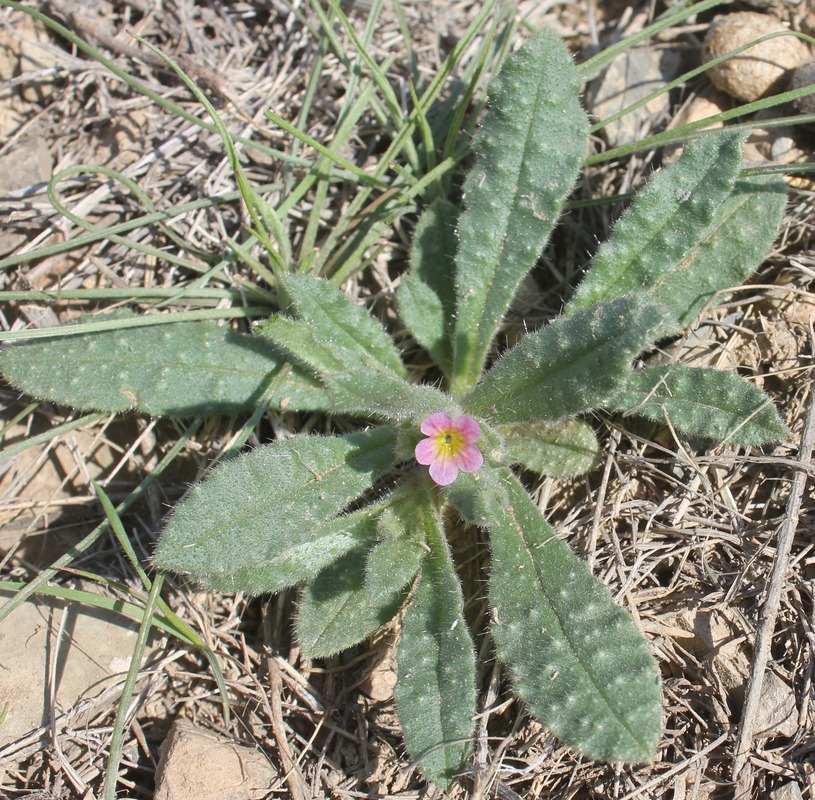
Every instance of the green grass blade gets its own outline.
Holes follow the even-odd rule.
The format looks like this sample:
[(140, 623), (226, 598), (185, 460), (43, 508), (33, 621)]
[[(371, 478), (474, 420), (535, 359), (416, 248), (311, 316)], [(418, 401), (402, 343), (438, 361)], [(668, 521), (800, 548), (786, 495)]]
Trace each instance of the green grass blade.
[[(136, 35), (135, 39), (161, 59), (175, 72), (203, 106), (214, 122), (217, 131), (223, 141), (234, 177), (254, 224), (254, 231), (268, 252), (277, 271), (284, 272), (290, 270), (292, 254), (291, 243), (281, 221), (272, 207), (258, 195), (247, 179), (237, 155), (232, 137), (215, 108), (206, 96), (173, 59), (145, 40)], [(275, 281), (274, 274), (264, 270), (262, 277), (273, 286)], [(277, 247), (273, 245), (269, 234), (274, 237)]]
[(163, 585), (164, 576), (159, 574), (153, 584), (144, 611), (144, 617), (140, 625), (127, 674), (119, 701), (108, 750), (103, 793), (104, 800), (116, 800), (119, 767), (121, 757), (126, 719), (140, 669), (142, 659), (153, 624), (153, 619), (160, 592)]
[[(63, 568), (69, 565), (84, 552), (88, 550), (101, 536), (109, 530), (110, 523), (106, 520), (95, 528), (81, 540), (74, 545), (62, 556), (56, 560), (47, 568), (41, 571), (38, 576), (16, 592), (15, 596), (0, 606), (0, 623), (20, 605), (36, 592), (47, 589), (46, 584)], [(199, 419), (189, 425), (176, 442), (150, 473), (125, 500), (116, 507), (117, 513), (122, 514), (142, 498), (149, 487), (162, 475), (164, 471), (187, 447), (195, 433), (201, 426), (203, 420)]]

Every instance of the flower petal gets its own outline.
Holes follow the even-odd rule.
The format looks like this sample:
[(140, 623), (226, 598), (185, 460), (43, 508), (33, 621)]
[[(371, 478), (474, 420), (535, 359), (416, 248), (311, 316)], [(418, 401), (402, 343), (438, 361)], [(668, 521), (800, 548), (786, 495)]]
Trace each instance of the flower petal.
[(456, 464), (458, 468), (467, 473), (471, 473), (475, 472), (483, 466), (484, 460), (483, 456), (479, 449), (473, 445), (466, 444), (456, 459)]
[(481, 435), (481, 430), (479, 425), (470, 416), (460, 416), (452, 423), (452, 427), (461, 433), (465, 438), (468, 443), (477, 441)]
[(437, 459), (437, 449), (435, 440), (432, 438), (427, 438), (420, 441), (416, 446), (414, 452), (416, 460), (419, 464), (426, 465), (432, 464)]
[(437, 459), (430, 465), (429, 472), (431, 478), (439, 485), (446, 486), (452, 483), (456, 478), (458, 474), (458, 468), (451, 459)]
[(420, 429), (423, 434), (430, 436), (449, 429), (453, 426), (453, 422), (449, 414), (442, 412), (438, 412), (431, 415), (422, 421), (420, 425)]

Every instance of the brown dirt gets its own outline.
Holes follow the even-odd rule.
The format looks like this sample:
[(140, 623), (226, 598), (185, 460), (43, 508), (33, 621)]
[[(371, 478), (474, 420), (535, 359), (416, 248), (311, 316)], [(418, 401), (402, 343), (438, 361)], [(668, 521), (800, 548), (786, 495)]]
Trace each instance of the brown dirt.
[[(211, 594), (169, 580), (164, 596), (219, 655), (234, 711), (227, 726), (209, 665), (198, 653), (167, 637), (159, 665), (144, 670), (125, 743), (119, 788), (131, 798), (152, 798), (158, 751), (173, 719), (183, 717), (264, 752), (282, 771), (269, 796), (358, 798), (481, 797), (518, 798), (732, 798), (732, 773), (745, 695), (749, 697), (756, 642), (795, 475), (813, 468), (796, 460), (810, 394), (815, 288), (811, 181), (791, 184), (789, 209), (775, 248), (751, 284), (705, 315), (683, 346), (688, 363), (738, 369), (772, 395), (794, 434), (790, 441), (763, 452), (677, 440), (664, 429), (599, 416), (596, 427), (607, 434), (604, 462), (593, 474), (572, 481), (530, 480), (542, 511), (638, 620), (661, 664), (665, 683), (665, 732), (654, 765), (625, 767), (592, 762), (562, 747), (514, 699), (484, 644), (479, 681), (483, 692), (473, 770), (444, 795), (428, 787), (404, 752), (391, 698), (393, 629), (336, 658), (311, 663), (294, 646), (290, 621), (295, 592), (259, 599)], [(0, 16), (0, 158), (32, 142), (44, 142), (55, 170), (84, 162), (125, 171), (161, 208), (234, 189), (229, 167), (219, 138), (163, 111), (95, 62), (15, 11), (2, 7)], [(187, 0), (63, 0), (40, 5), (128, 72), (196, 115), (201, 110), (163, 65), (133, 43), (136, 32), (174, 56), (216, 103), (232, 131), (290, 148), (287, 138), (263, 120), (264, 106), (295, 120), (318, 51), (309, 29), (317, 17), (304, 0), (224, 3)], [(3, 464), (0, 549), (4, 580), (27, 580), (103, 519), (89, 481), (101, 479), (115, 502), (122, 499), (153, 469), (184, 429), (175, 422), (96, 416), (81, 427)], [(793, 728), (750, 738), (742, 798), (762, 798), (791, 781), (815, 799), (813, 717), (815, 501), (809, 489), (795, 518), (768, 667), (794, 703)], [(0, 797), (91, 798), (99, 795), (117, 697), (114, 691), (78, 729), (56, 725), (37, 737), (0, 749)], [(31, 260), (0, 274), (1, 290), (176, 286), (192, 282), (175, 267), (117, 243), (99, 243)], [(550, 317), (620, 210), (616, 206), (572, 213), (533, 277), (538, 294), (523, 303), (528, 326)], [(553, 26), (576, 54), (644, 26), (652, 3), (522, 3), (517, 13), (526, 23)], [(199, 430), (172, 469), (125, 520), (138, 553), (147, 561), (164, 514), (223, 448), (230, 435), (229, 420), (212, 420)], [(420, 73), (431, 75), (479, 6), (467, 0), (405, 4)], [(81, 233), (52, 210), (39, 182), (3, 199), (8, 251), (22, 253)], [(120, 187), (86, 176), (61, 185), (62, 200), (98, 227), (143, 213), (135, 198)], [(171, 222), (193, 259), (221, 251), (226, 237), (240, 235), (235, 206), (221, 210), (194, 211)], [(414, 217), (396, 222), (363, 278), (350, 283), (359, 296), (387, 297), (404, 266)], [(3, 384), (4, 447), (78, 416), (45, 402), (28, 409), (30, 401)], [(637, 189), (659, 163), (660, 154), (643, 153), (586, 172), (582, 190), (605, 195)], [(316, 139), (329, 137), (348, 73), (329, 53), (307, 128)], [(46, 304), (8, 302), (0, 319), (5, 330), (71, 320), (102, 305), (62, 301)], [(408, 62), (397, 18), (388, 11), (372, 37), (374, 58), (396, 57), (391, 73), (399, 96), (407, 98)], [(132, 587), (139, 585), (113, 538), (104, 538), (71, 566)], [(660, 37), (692, 64), (712, 14)], [(243, 151), (249, 177), (258, 184), (286, 181), (288, 167)], [(364, 166), (381, 142), (374, 119), (364, 119), (349, 155)], [(280, 413), (257, 427), (254, 443), (304, 424), (304, 419)], [(467, 609), (475, 631), (487, 629), (485, 598), (476, 592)], [(139, 228), (126, 235), (163, 247), (170, 242), (158, 228)], [(366, 23), (368, 4), (345, 6), (358, 31)], [(672, 98), (676, 108), (707, 86), (699, 80)], [(339, 191), (331, 208), (338, 215), (347, 201)], [(76, 579), (66, 570), (55, 581), (69, 586)], [(789, 17), (795, 4), (778, 4)]]

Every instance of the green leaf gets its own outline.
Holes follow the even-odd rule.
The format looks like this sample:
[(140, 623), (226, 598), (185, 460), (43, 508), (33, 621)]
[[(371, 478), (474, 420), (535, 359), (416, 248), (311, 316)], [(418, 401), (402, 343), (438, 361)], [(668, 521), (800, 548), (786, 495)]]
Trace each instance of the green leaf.
[(411, 275), (407, 274), (402, 277), (397, 292), (397, 299), (399, 314), (416, 341), (426, 349), (434, 361), (446, 375), (450, 374), (452, 367), (452, 334), (450, 330), (453, 322), (444, 308), (437, 294), (425, 283)]
[(440, 521), (428, 505), (424, 517), (431, 552), (425, 557), (419, 582), (404, 618), (397, 653), (397, 681), (394, 691), (398, 714), (408, 752), (426, 776), (441, 786), (448, 786), (463, 770), (471, 749), (476, 708), (475, 653), (463, 613), (463, 596)]
[(158, 567), (189, 574), (206, 586), (224, 591), (244, 591), (254, 594), (274, 592), (313, 576), (326, 564), (353, 548), (361, 538), (374, 538), (376, 518), (370, 509), (340, 517), (336, 516), (393, 465), (395, 438), (391, 428), (380, 428), (340, 437), (297, 436), (270, 444), (220, 466), (177, 507), (161, 537), (155, 557)]
[(534, 265), (560, 213), (562, 203), (575, 183), (584, 153), (588, 131), (587, 119), (580, 103), (581, 82), (568, 51), (555, 33), (544, 29), (508, 58), (489, 88), (489, 111), (474, 142), (476, 162), (465, 184), (466, 211), (461, 215), (459, 249), (456, 261), (457, 313), (453, 378), (455, 396), (462, 396), (477, 383), (493, 338), (524, 276)]
[(324, 377), (330, 401), (331, 408), (334, 412), (376, 417), (396, 422), (417, 422), (436, 411), (445, 411), (455, 416), (457, 407), (448, 396), (427, 384), (411, 384), (393, 374), (373, 371), (366, 368), (359, 368), (329, 374)]
[(505, 468), (482, 468), (477, 476), (463, 475), (451, 486), (450, 497), (465, 519), (490, 530), (492, 557), (489, 597), (494, 619), (492, 630), (499, 658), (507, 665), (515, 689), (534, 713), (559, 739), (590, 757), (610, 761), (639, 762), (652, 760), (661, 730), (661, 705), (659, 671), (646, 643), (631, 617), (614, 603), (608, 591), (549, 526), (516, 478)]
[(373, 370), (383, 370), (401, 377), (407, 376), (392, 339), (380, 324), (369, 315), (365, 309), (327, 281), (301, 274), (281, 276), (279, 280), (283, 289), (294, 302), (298, 318), (312, 327), (316, 340), (326, 343), (339, 361), (347, 367), (366, 367)]
[(658, 422), (668, 422), (684, 434), (699, 435), (746, 446), (761, 445), (787, 437), (790, 433), (771, 400), (765, 393), (736, 374), (714, 369), (695, 368), (680, 364), (651, 367), (630, 374), (623, 388), (613, 399), (611, 406), (612, 410), (632, 412)]
[(412, 494), (402, 502), (395, 504), (383, 512), (378, 521), (378, 528), (381, 538), (367, 555), (365, 580), (368, 592), (375, 597), (386, 597), (408, 585), (419, 571), (425, 551), (421, 517), (423, 506), (416, 503)]
[(280, 381), (272, 396), (272, 404), (297, 410), (326, 410), (329, 403), (319, 381), (303, 368), (289, 363), (279, 349), (263, 338), (234, 332), (228, 328), (200, 321), (128, 328), (25, 341), (5, 348), (0, 356), (0, 369), (10, 384), (29, 395), (76, 408), (112, 412), (134, 410), (151, 415), (177, 417), (231, 413), (254, 409), (272, 379)]
[(529, 420), (556, 422), (601, 406), (612, 397), (617, 387), (624, 381), (631, 361), (638, 353), (666, 333), (664, 309), (659, 305), (630, 297), (624, 297), (577, 313), (571, 319), (559, 318), (544, 328), (526, 336), (490, 370), (479, 385), (461, 402), (465, 412), (487, 419), (491, 424), (512, 423)]
[(390, 595), (373, 594), (365, 584), (365, 550), (360, 548), (350, 552), (323, 570), (305, 587), (297, 610), (296, 627), (297, 640), (304, 653), (312, 658), (331, 656), (361, 642), (393, 618), (407, 596), (407, 588), (394, 591)]
[(455, 281), (455, 260), (458, 243), (457, 229), (459, 216), (459, 208), (448, 200), (440, 198), (433, 201), (425, 210), (417, 223), (410, 253), (410, 273), (429, 287), (440, 299), (445, 309), (452, 313), (455, 307), (456, 294)]
[(397, 292), (397, 300), (400, 316), (418, 342), (427, 349), (433, 359), (446, 375), (450, 376), (452, 367), (455, 314), (455, 258), (458, 242), (456, 231), (459, 209), (447, 200), (437, 199), (424, 211), (416, 226), (410, 257), (411, 272), (403, 277)]
[(758, 267), (770, 249), (782, 220), (787, 198), (786, 184), (775, 175), (751, 177), (737, 181), (732, 194), (717, 210), (714, 219), (695, 247), (680, 266), (676, 276), (661, 281), (654, 289), (654, 297), (666, 304), (682, 327), (689, 325), (709, 302), (720, 292), (740, 286)]
[(526, 422), (499, 426), (499, 431), (503, 436), (507, 462), (518, 463), (529, 469), (544, 475), (561, 478), (572, 477), (589, 472), (597, 463), (600, 456), (600, 445), (594, 432), (589, 424), (582, 420), (569, 420), (557, 423)]
[(310, 324), (302, 320), (295, 320), (277, 315), (258, 325), (257, 330), (272, 341), (278, 347), (317, 376), (344, 369), (346, 365), (330, 345), (319, 339), (315, 330)]
[(782, 216), (786, 197), (785, 184), (774, 176), (736, 180), (741, 166), (742, 135), (733, 133), (704, 137), (687, 145), (681, 158), (656, 174), (617, 223), (609, 240), (600, 247), (581, 285), (564, 313), (567, 317), (598, 302), (606, 301), (634, 292), (642, 292), (661, 302), (682, 327), (687, 326), (717, 293), (740, 285), (755, 270), (771, 245)]

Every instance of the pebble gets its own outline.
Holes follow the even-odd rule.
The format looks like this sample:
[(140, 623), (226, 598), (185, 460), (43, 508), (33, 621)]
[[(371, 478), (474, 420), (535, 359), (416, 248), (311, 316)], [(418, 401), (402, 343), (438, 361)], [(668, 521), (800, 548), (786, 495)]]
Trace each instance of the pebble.
[[(89, 711), (99, 712), (94, 703), (108, 689), (122, 682), (123, 673), (127, 670), (137, 635), (136, 624), (120, 614), (86, 606), (79, 602), (67, 602), (55, 597), (41, 596), (22, 604), (0, 624), (0, 712), (7, 703), (7, 712), (0, 729), (0, 749), (52, 723), (49, 690), (53, 690), (57, 718), (53, 723), (58, 735), (66, 725), (81, 728), (87, 723)], [(11, 592), (0, 591), (0, 606), (10, 599)], [(153, 638), (145, 658), (157, 652)]]
[(782, 785), (770, 792), (770, 800), (804, 800), (800, 789), (797, 783), (793, 782), (789, 782)]
[[(727, 108), (728, 101), (726, 96), (713, 89), (709, 95), (697, 95), (683, 105), (675, 115), (671, 123), (671, 128), (676, 129), (695, 122), (720, 114)], [(666, 149), (663, 159), (665, 163), (670, 163), (676, 160), (684, 149), (684, 145), (674, 145)], [(715, 120), (704, 128), (723, 128), (723, 122)]]
[[(791, 74), (789, 88), (793, 90), (802, 88), (811, 84), (815, 84), (815, 62), (811, 61), (796, 68)], [(815, 113), (815, 93), (801, 97), (793, 102), (794, 109), (803, 114), (811, 114)]]
[(175, 721), (161, 747), (154, 800), (260, 800), (268, 796), (278, 779), (277, 768), (257, 749), (225, 740), (183, 719)]
[[(751, 102), (778, 91), (781, 87), (788, 72), (811, 60), (810, 50), (803, 41), (792, 36), (782, 36), (760, 43), (710, 69), (707, 74), (715, 86), (738, 100)], [(730, 14), (718, 18), (712, 23), (703, 43), (703, 60), (707, 62), (770, 33), (788, 30), (780, 21), (770, 15), (744, 11)]]
[[(679, 73), (680, 55), (674, 51), (640, 48), (622, 54), (613, 60), (602, 76), (590, 84), (587, 100), (592, 114), (600, 120), (608, 117), (641, 99), (663, 86)], [(663, 92), (641, 107), (604, 127), (602, 132), (611, 147), (632, 142), (650, 134), (670, 117), (670, 100), (668, 92)]]

